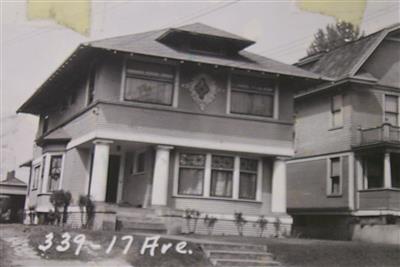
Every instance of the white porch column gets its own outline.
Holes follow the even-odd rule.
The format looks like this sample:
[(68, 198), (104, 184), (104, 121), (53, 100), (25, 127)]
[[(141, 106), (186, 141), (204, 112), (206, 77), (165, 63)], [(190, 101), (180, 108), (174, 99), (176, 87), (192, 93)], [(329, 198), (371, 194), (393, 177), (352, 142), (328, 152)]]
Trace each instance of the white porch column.
[(272, 212), (281, 213), (286, 213), (286, 164), (284, 160), (280, 158), (276, 158), (273, 165), (272, 180), (272, 195), (271, 208)]
[(168, 190), (169, 166), (170, 150), (174, 148), (170, 146), (158, 145), (156, 148), (155, 162), (154, 166), (153, 179), (152, 191), (151, 206), (167, 206)]
[(390, 154), (389, 152), (385, 152), (384, 159), (384, 188), (390, 188), (392, 187), (391, 182), (391, 167), (390, 158)]
[(97, 140), (93, 142), (94, 144), (94, 154), (92, 166), (92, 171), (90, 189), (90, 194), (93, 198), (94, 201), (104, 202), (106, 197), (107, 178), (108, 174), (108, 169), (110, 149), (110, 145), (113, 141), (103, 140)]

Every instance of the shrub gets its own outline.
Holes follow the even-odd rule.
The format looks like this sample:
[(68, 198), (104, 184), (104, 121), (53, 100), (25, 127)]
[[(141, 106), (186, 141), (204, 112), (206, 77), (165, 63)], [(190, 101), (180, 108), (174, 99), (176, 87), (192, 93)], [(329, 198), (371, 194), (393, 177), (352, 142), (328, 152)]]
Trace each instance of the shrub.
[(213, 217), (206, 215), (204, 219), (204, 224), (206, 225), (207, 229), (209, 235), (211, 235), (215, 225), (215, 223), (219, 220), (215, 217)]
[[(91, 200), (90, 196), (84, 195), (80, 195), (78, 202), (81, 212), (81, 224), (82, 228), (86, 228), (91, 229), (93, 225), (95, 214), (95, 205), (93, 201)], [(84, 218), (84, 217), (85, 211), (86, 209), (86, 222)]]
[(61, 221), (60, 208), (63, 208), (63, 216), (62, 221), (63, 225), (66, 224), (68, 217), (68, 208), (71, 202), (72, 198), (71, 193), (67, 191), (61, 190), (55, 190), (57, 191), (53, 191), (50, 197), (50, 201), (52, 204), (54, 208), (54, 212), (56, 216), (57, 225), (59, 225)]
[(237, 228), (239, 236), (243, 236), (243, 228), (244, 226), (247, 222), (248, 221), (243, 218), (243, 214), (240, 212), (234, 213), (235, 224)]
[[(192, 209), (187, 209), (186, 208), (184, 217), (186, 220), (188, 231), (188, 233), (195, 233), (197, 226), (197, 222), (200, 216), (200, 212), (198, 210)], [(193, 228), (190, 227), (192, 219), (194, 221), (193, 226)]]
[(276, 217), (274, 222), (275, 232), (275, 237), (279, 237), (280, 236), (281, 222), (280, 218), (278, 217)]
[(35, 205), (31, 205), (28, 207), (29, 211), (29, 218), (31, 226), (33, 223), (34, 225), (36, 214), (36, 207)]
[(259, 236), (262, 237), (265, 230), (267, 226), (268, 222), (268, 220), (263, 216), (265, 215), (260, 215), (256, 222), (255, 222), (253, 226), (257, 226), (259, 230)]

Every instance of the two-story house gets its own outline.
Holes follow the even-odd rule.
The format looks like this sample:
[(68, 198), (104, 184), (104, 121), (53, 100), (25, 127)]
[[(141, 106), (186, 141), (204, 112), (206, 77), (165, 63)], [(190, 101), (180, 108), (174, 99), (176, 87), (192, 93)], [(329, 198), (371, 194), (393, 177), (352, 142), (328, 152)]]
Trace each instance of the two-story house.
[(327, 77), (333, 80), (297, 93), (295, 97), (295, 159), (288, 164), (288, 212), (294, 217), (294, 229), (305, 236), (347, 239), (352, 237), (354, 225), (377, 224), (390, 224), (399, 223), (400, 206), (400, 30), (397, 24), (328, 52), (304, 58), (296, 64), (302, 68)]
[[(236, 231), (233, 221), (235, 212), (241, 212), (248, 221), (256, 221), (259, 215), (265, 215), (271, 223), (278, 218), (283, 231), (289, 232), (292, 220), (286, 213), (286, 159), (293, 156), (293, 92), (320, 81), (319, 75), (245, 51), (254, 41), (201, 24), (196, 24), (95, 41), (80, 45), (34, 94), (17, 111), (40, 116), (29, 191), (29, 203), (36, 206), (36, 210), (44, 214), (50, 210), (49, 196), (53, 190), (63, 189), (71, 192), (75, 203), (80, 195), (90, 195), (97, 203), (97, 213), (113, 214), (120, 221), (136, 214), (173, 216), (187, 209), (196, 209), (204, 215), (219, 217), (214, 232), (228, 234)], [(245, 234), (256, 234), (256, 229), (249, 222), (244, 229)], [(205, 231), (201, 223), (198, 231)]]

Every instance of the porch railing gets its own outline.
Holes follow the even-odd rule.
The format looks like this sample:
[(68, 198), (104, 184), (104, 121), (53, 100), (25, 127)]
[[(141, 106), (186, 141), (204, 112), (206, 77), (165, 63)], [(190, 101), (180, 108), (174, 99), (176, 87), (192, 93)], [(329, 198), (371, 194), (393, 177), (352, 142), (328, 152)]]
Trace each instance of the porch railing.
[(394, 126), (388, 123), (385, 123), (380, 126), (371, 128), (363, 129), (364, 128), (359, 128), (359, 144), (361, 145), (377, 143), (383, 142), (396, 143), (400, 143), (400, 127), (396, 126)]

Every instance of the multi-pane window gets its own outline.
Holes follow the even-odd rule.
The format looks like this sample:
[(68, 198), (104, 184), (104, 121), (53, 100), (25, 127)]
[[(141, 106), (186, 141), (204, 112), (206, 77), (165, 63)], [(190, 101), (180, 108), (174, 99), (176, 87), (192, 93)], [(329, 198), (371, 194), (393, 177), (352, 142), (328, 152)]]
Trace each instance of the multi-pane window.
[(181, 153), (178, 159), (179, 167), (177, 178), (177, 195), (189, 195), (209, 197), (227, 198), (249, 200), (259, 200), (258, 187), (261, 181), (260, 165), (261, 163), (258, 159), (242, 158), (237, 156), (204, 154)]
[(341, 174), (340, 159), (339, 157), (335, 157), (330, 159), (330, 174), (329, 181), (328, 194), (333, 195), (337, 195), (341, 193)]
[(393, 125), (399, 126), (399, 97), (394, 95), (385, 95), (385, 112), (384, 116), (385, 118), (385, 122), (387, 122)]
[(40, 176), (40, 165), (38, 165), (33, 168), (32, 181), (32, 190), (36, 190), (38, 187)]
[(205, 154), (201, 154), (181, 153), (179, 159), (179, 173), (178, 194), (185, 195), (203, 195), (203, 185), (205, 169), (206, 156)]
[(48, 191), (50, 192), (56, 190), (58, 190), (60, 185), (60, 181), (62, 168), (62, 155), (55, 155), (50, 157), (50, 164), (48, 180)]
[(213, 155), (212, 160), (211, 185), (211, 191), (209, 195), (219, 197), (232, 197), (233, 178), (234, 162), (234, 158), (227, 156), (220, 156)]
[(252, 159), (241, 158), (240, 161), (240, 177), (239, 182), (240, 180), (239, 191), (239, 198), (244, 199), (256, 199), (257, 177), (258, 164), (258, 160)]
[(273, 117), (274, 108), (274, 104), (275, 82), (272, 80), (263, 78), (242, 76), (238, 75), (233, 75), (231, 82), (231, 101), (230, 112), (233, 113), (240, 114), (253, 115), (267, 117)]
[(334, 128), (343, 126), (343, 97), (340, 93), (339, 95), (334, 95), (331, 99), (331, 117), (332, 127)]
[(126, 74), (124, 100), (129, 101), (151, 103), (167, 105), (171, 105), (173, 97), (174, 75), (174, 68), (168, 65), (131, 61), (127, 63)]

